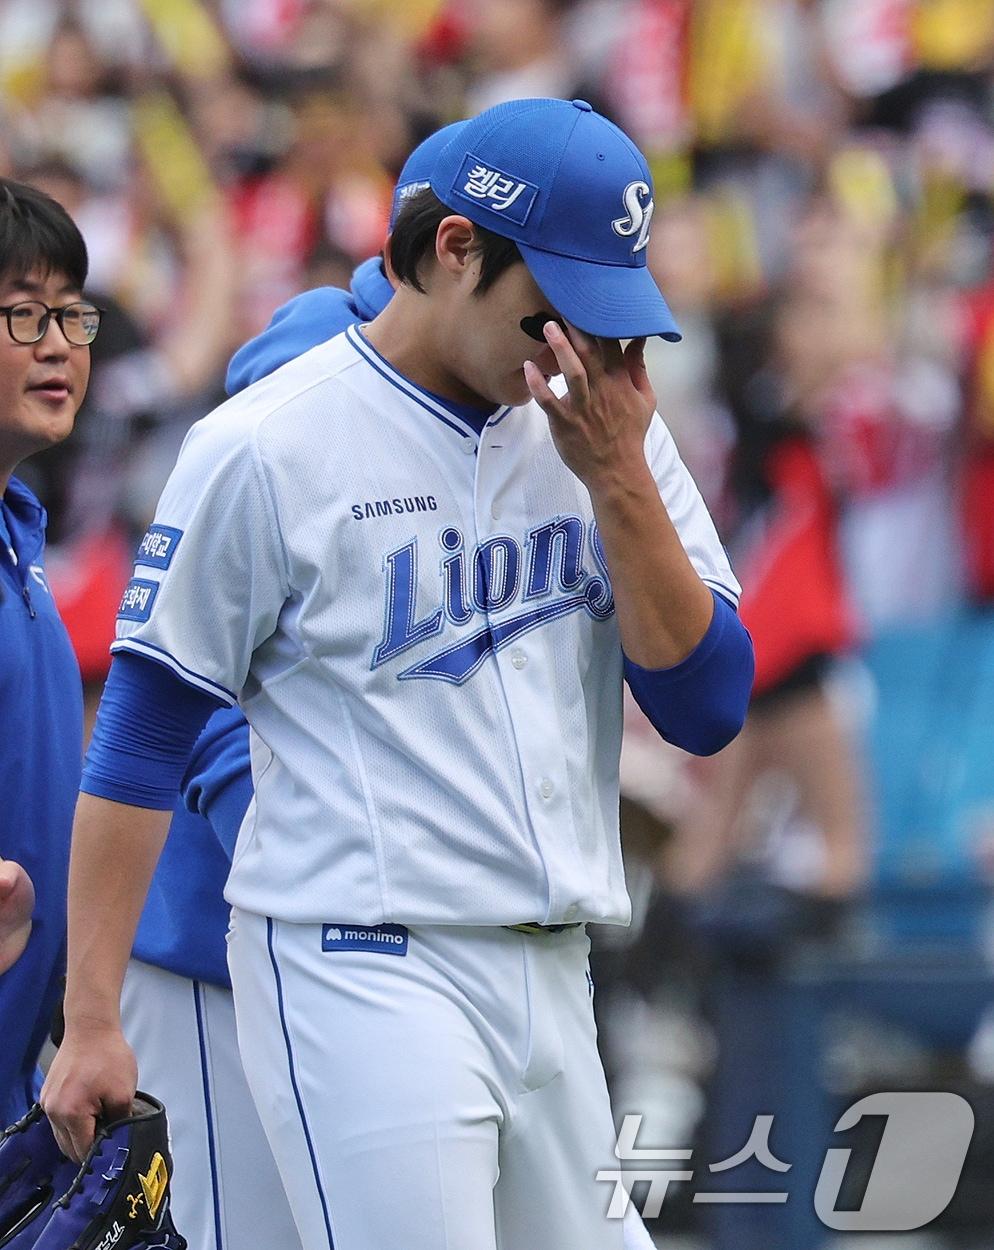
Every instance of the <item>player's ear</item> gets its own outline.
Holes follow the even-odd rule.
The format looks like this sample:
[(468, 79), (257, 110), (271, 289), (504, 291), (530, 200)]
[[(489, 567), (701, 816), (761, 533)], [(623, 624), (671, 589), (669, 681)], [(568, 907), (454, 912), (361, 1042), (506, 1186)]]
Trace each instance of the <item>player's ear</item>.
[(436, 231), (435, 248), (436, 259), (441, 267), (455, 279), (467, 271), (477, 253), (475, 230), (471, 222), (463, 216), (453, 215), (443, 218)]

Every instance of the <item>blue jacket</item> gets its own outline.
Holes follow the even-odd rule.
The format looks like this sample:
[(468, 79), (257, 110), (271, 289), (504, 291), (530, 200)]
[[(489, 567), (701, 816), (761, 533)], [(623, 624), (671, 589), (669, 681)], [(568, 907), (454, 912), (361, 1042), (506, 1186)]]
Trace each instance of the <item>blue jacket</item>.
[(0, 1124), (7, 1125), (24, 1113), (32, 1101), (36, 1062), (61, 992), (65, 958), (66, 894), (71, 826), (80, 777), (82, 749), (82, 692), (78, 664), (44, 576), (43, 558), (46, 515), (38, 499), (19, 481), (12, 477), (0, 506), (0, 712), (5, 740), (0, 757), (0, 855), (19, 861), (33, 880), (36, 897), (31, 936), (20, 960), (0, 978)]
[(226, 391), (233, 395), (353, 324), (372, 320), (385, 308), (394, 291), (385, 275), (379, 258), (372, 258), (359, 266), (354, 272), (348, 292), (335, 288), (316, 288), (299, 295), (277, 310), (266, 330), (237, 351), (230, 362), (226, 380)]

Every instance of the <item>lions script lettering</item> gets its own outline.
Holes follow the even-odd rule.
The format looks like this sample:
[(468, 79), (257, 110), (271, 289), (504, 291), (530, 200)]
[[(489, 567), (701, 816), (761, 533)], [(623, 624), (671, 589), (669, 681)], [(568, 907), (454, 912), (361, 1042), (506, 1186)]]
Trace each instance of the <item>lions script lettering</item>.
[[(373, 669), (443, 632), (447, 626), (465, 627), (479, 616), (488, 618), (486, 624), (399, 673), (399, 679), (433, 678), (461, 685), (479, 668), (485, 658), (525, 634), (567, 614), (583, 610), (595, 620), (605, 620), (613, 613), (614, 603), (603, 551), (594, 522), (587, 528), (579, 517), (568, 516), (548, 521), (530, 530), (523, 545), (510, 536), (491, 537), (468, 552), (462, 532), (452, 526), (442, 530), (437, 538), (440, 546), (438, 605), (420, 615), (418, 571), (419, 551), (417, 538), (387, 554), (383, 561), (386, 580), (384, 633), (372, 656)], [(491, 618), (516, 601), (529, 607), (496, 623)], [(596, 571), (589, 572), (584, 563), (588, 548)]]

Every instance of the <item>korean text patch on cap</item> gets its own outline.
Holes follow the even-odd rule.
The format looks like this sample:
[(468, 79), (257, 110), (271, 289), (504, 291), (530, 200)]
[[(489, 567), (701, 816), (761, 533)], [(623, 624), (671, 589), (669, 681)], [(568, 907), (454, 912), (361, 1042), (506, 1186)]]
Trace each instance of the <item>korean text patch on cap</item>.
[(640, 151), (620, 129), (580, 100), (526, 99), (495, 106), (467, 122), (439, 154), (430, 178), (431, 189), (446, 206), (484, 227), (515, 241), (532, 275), (557, 312), (584, 331), (601, 337), (623, 338), (658, 335), (675, 342), (682, 336), (646, 264), (653, 208), (652, 176)]

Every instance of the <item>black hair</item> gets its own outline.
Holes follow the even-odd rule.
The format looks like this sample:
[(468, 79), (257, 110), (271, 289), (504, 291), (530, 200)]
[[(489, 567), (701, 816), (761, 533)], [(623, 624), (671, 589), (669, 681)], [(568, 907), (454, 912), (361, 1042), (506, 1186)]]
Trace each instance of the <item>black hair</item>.
[(35, 187), (0, 177), (0, 278), (23, 278), (34, 271), (46, 275), (54, 273), (64, 274), (76, 290), (82, 291), (88, 273), (88, 254), (82, 235), (64, 208), (51, 197)]
[[(439, 201), (430, 188), (422, 188), (404, 200), (388, 244), (390, 264), (399, 281), (425, 294), (420, 273), (425, 260), (433, 260), (435, 255), (435, 240), (440, 223), (455, 212)], [(515, 242), (473, 223), (476, 247), (481, 259), (480, 275), (474, 293), (480, 295), (486, 292), (507, 269), (523, 260)]]

